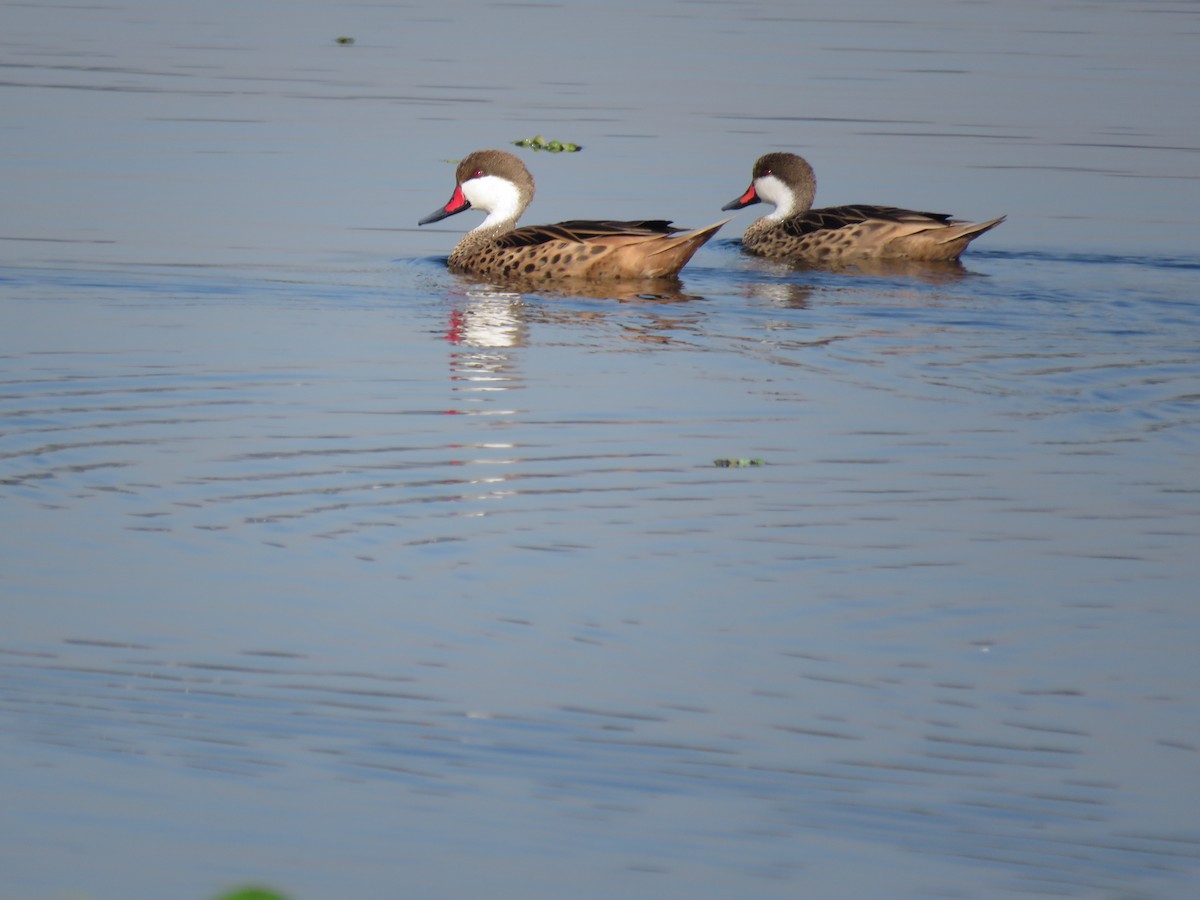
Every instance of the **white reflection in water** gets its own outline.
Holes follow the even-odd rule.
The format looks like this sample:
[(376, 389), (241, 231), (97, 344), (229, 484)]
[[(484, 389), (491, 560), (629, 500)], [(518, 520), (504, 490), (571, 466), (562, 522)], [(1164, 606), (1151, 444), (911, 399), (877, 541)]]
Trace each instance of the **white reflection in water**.
[(524, 346), (527, 342), (527, 329), (523, 316), (524, 297), (518, 293), (489, 292), (467, 292), (467, 305), (452, 309), (446, 337), (452, 344), (482, 348), (504, 348)]

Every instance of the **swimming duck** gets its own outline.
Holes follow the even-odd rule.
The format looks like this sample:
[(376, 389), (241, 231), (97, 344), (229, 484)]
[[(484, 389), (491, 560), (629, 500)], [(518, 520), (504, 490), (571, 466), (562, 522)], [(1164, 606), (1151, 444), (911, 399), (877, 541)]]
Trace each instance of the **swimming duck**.
[(686, 234), (666, 220), (604, 221), (572, 220), (549, 225), (515, 227), (535, 193), (534, 179), (520, 159), (503, 149), (471, 152), (457, 167), (455, 189), (449, 202), (418, 222), (423, 226), (475, 207), (487, 213), (484, 221), (466, 234), (448, 256), (450, 269), (486, 278), (541, 284), (562, 281), (657, 279), (673, 277), (728, 220)]
[(955, 261), (972, 240), (1004, 221), (1004, 216), (976, 224), (954, 219), (948, 215), (884, 206), (862, 204), (812, 209), (817, 184), (811, 164), (795, 153), (775, 152), (761, 156), (754, 165), (750, 187), (739, 197), (724, 206), (723, 210), (738, 210), (761, 201), (775, 206), (775, 210), (748, 226), (742, 239), (745, 250), (756, 255), (818, 266), (840, 266), (864, 259), (930, 261)]

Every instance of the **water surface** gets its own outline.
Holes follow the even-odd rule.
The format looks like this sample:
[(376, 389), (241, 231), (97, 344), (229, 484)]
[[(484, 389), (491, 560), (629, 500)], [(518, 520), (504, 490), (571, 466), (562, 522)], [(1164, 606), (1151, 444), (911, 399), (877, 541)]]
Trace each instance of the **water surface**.
[[(0, 515), (4, 523), (0, 679), (4, 894), (16, 897), (208, 897), (236, 883), (268, 882), (294, 896), (791, 897), (1189, 896), (1200, 883), (1195, 586), (1198, 569), (1196, 123), (1175, 113), (1196, 88), (1194, 4), (981, 5), (927, 1), (910, 8), (856, 3), (822, 15), (778, 4), (328, 6), (324, 4), (10, 6), (0, 47), (5, 221), (0, 231)], [(659, 301), (511, 293), (449, 275), (442, 262), (470, 213), (430, 230), (413, 227), (452, 188), (449, 158), (539, 132), (586, 145), (577, 156), (527, 155), (540, 189), (529, 220), (656, 215), (702, 225), (745, 185), (754, 156), (774, 147), (803, 151), (817, 167), (824, 202), (884, 202), (1011, 219), (971, 249), (960, 272), (827, 273), (789, 270), (739, 253), (743, 214), (693, 260), (676, 295)], [(614, 46), (646, 62), (643, 69), (612, 65)], [(763, 466), (717, 468), (723, 458), (762, 459)]]

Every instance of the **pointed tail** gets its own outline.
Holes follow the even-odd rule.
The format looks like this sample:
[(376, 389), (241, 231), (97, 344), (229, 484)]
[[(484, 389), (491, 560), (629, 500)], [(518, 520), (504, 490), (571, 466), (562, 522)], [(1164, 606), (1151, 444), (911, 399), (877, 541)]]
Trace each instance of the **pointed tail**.
[(707, 227), (684, 233), (657, 239), (655, 248), (647, 257), (647, 270), (644, 274), (650, 277), (664, 277), (676, 275), (687, 263), (699, 248), (709, 241), (730, 219), (728, 218)]
[(963, 249), (971, 241), (1005, 221), (1006, 216), (1001, 216), (982, 223), (957, 223), (944, 228), (934, 229), (929, 232), (930, 236), (936, 236), (936, 242), (940, 244), (948, 244), (960, 242)]

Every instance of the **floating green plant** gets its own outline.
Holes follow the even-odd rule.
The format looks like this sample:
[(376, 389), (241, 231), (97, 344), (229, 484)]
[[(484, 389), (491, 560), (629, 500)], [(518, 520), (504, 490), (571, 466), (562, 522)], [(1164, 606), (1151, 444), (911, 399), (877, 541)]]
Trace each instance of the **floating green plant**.
[(217, 900), (286, 900), (285, 896), (277, 892), (265, 888), (257, 887), (250, 887), (242, 889), (237, 889), (230, 893), (221, 895)]
[(583, 146), (574, 143), (555, 140), (547, 141), (541, 134), (534, 137), (511, 142), (516, 146), (527, 148), (537, 151), (544, 150), (551, 152), (579, 152)]
[(760, 458), (719, 458), (714, 461), (714, 465), (718, 467), (756, 467), (765, 465), (765, 461)]
[(355, 43), (355, 38), (347, 36), (340, 36), (335, 39), (337, 44), (344, 45), (351, 45)]

